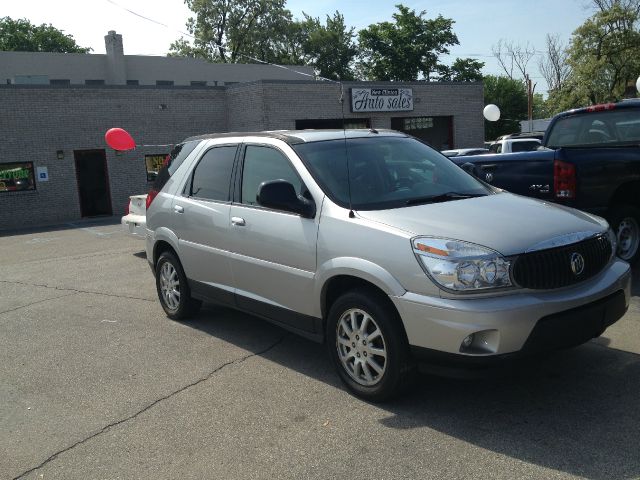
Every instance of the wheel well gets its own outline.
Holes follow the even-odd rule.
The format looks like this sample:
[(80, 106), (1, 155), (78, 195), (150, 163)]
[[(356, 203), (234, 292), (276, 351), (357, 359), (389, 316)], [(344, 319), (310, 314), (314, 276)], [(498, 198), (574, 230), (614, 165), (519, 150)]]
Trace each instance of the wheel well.
[(168, 242), (164, 241), (158, 241), (154, 247), (153, 262), (154, 268), (159, 258), (164, 252), (169, 251), (173, 253), (173, 254), (177, 256), (176, 252), (173, 248)]
[(610, 203), (610, 207), (617, 204), (625, 204), (634, 206), (640, 208), (640, 198), (637, 192), (640, 191), (640, 181), (634, 181), (622, 185), (617, 189), (612, 198)]
[[(374, 284), (361, 278), (347, 275), (338, 275), (328, 280), (324, 285), (321, 296), (321, 304), (323, 324), (325, 324), (329, 312), (333, 304), (339, 296), (348, 291), (358, 288), (369, 290), (374, 295), (382, 302), (383, 302), (397, 314), (397, 318), (400, 319), (397, 309), (387, 293)], [(405, 334), (404, 330), (404, 326), (400, 320), (400, 326)]]

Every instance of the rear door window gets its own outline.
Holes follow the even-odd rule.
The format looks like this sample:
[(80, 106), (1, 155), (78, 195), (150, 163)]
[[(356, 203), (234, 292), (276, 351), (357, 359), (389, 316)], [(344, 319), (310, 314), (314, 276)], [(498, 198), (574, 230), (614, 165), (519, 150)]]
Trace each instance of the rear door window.
[(193, 173), (189, 195), (193, 197), (207, 200), (222, 201), (230, 201), (230, 189), (232, 173), (237, 150), (237, 145), (231, 146), (224, 146), (212, 148), (205, 153), (196, 166)]

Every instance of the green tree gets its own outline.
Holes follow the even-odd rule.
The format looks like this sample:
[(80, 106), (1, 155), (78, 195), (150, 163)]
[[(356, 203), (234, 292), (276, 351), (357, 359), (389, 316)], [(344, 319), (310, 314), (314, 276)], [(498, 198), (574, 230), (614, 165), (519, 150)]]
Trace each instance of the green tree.
[(505, 76), (494, 76), (490, 75), (484, 77), (483, 81), (484, 87), (484, 100), (485, 104), (495, 104), (500, 108), (501, 114), (500, 120), (496, 122), (485, 121), (485, 138), (489, 140), (496, 139), (499, 135), (508, 134), (520, 131), (520, 127), (519, 120), (527, 118), (527, 96), (522, 82)]
[(591, 0), (595, 13), (575, 31), (567, 48), (559, 41), (559, 37), (547, 36), (547, 52), (540, 64), (540, 68), (549, 86), (548, 96), (544, 104), (548, 116), (566, 110), (591, 104), (618, 100), (630, 92), (635, 97), (635, 80), (640, 70), (640, 34), (638, 30), (640, 18), (640, 0)]
[(299, 42), (291, 42), (299, 33), (293, 23), (290, 11), (284, 8), (285, 0), (237, 0), (232, 2), (227, 0), (184, 0), (195, 16), (188, 19), (186, 27), (193, 40), (188, 40), (182, 37), (171, 44), (169, 56), (185, 56), (205, 59), (213, 62), (228, 63), (246, 62), (252, 57), (265, 61), (273, 61), (283, 63), (297, 63), (302, 52), (297, 49)]
[(623, 97), (628, 87), (634, 85), (640, 69), (640, 33), (638, 29), (640, 21), (640, 0), (592, 0), (597, 12), (574, 31), (568, 51), (567, 62), (571, 68), (571, 74), (566, 82), (566, 88), (550, 97), (556, 106), (563, 109), (617, 100)]
[(27, 19), (22, 19), (14, 20), (9, 17), (4, 17), (0, 19), (0, 51), (56, 52), (59, 53), (87, 53), (91, 51), (91, 48), (83, 48), (78, 46), (72, 36), (65, 34), (51, 25), (43, 24), (38, 26), (34, 25)]
[(450, 67), (443, 66), (440, 81), (469, 82), (482, 81), (483, 77), (481, 70), (485, 63), (468, 58), (464, 59), (457, 58)]
[(320, 76), (331, 79), (354, 80), (354, 75), (352, 67), (354, 59), (358, 52), (357, 47), (353, 40), (355, 28), (348, 29), (344, 22), (344, 18), (337, 10), (332, 17), (326, 15), (326, 25), (322, 25), (319, 18), (312, 18), (304, 13), (305, 20), (300, 22), (301, 42), (305, 60), (314, 66)]
[(376, 80), (412, 81), (418, 79), (419, 75), (428, 80), (439, 77), (446, 69), (439, 61), (440, 55), (449, 53), (448, 47), (460, 43), (452, 28), (454, 21), (439, 15), (434, 19), (425, 19), (426, 11), (418, 13), (398, 3), (398, 12), (393, 14), (393, 22), (384, 22), (373, 24), (359, 32), (359, 47), (361, 51), (360, 69), (365, 79)]

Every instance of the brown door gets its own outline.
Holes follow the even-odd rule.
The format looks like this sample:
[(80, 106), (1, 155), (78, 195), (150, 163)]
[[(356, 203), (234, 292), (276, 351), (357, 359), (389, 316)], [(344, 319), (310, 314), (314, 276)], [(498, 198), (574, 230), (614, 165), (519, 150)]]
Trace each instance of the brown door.
[(77, 180), (80, 203), (81, 215), (84, 217), (106, 215), (112, 215), (112, 211), (105, 150), (75, 150), (74, 154)]

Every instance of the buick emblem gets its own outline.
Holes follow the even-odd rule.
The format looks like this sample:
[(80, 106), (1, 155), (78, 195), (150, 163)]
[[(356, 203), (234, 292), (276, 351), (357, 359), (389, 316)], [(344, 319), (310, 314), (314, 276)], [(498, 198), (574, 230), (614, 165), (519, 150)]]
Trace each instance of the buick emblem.
[(485, 177), (486, 181), (487, 182), (489, 183), (493, 181), (493, 174), (491, 173), (486, 173)]
[(570, 259), (571, 269), (574, 275), (578, 276), (582, 274), (584, 270), (585, 265), (585, 261), (583, 256), (576, 252), (572, 254)]

